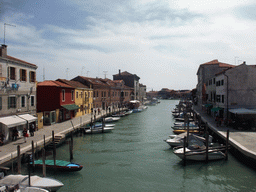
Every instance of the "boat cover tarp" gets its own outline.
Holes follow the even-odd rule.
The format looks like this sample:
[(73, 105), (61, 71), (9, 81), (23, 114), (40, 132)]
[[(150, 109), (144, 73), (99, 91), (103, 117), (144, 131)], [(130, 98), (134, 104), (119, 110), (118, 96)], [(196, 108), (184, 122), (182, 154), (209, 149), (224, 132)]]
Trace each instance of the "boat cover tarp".
[(214, 112), (221, 110), (223, 110), (223, 108), (219, 107), (215, 107), (217, 108), (212, 108), (211, 111)]
[(240, 115), (245, 114), (256, 114), (256, 110), (241, 108), (238, 108), (234, 109), (229, 109), (229, 112)]
[[(56, 165), (59, 166), (68, 166), (66, 165), (70, 164), (70, 162), (62, 160), (56, 160)], [(45, 164), (48, 165), (52, 165), (53, 167), (54, 163), (54, 160), (45, 160)], [(43, 164), (43, 161), (41, 160), (37, 160), (33, 162), (36, 164)]]

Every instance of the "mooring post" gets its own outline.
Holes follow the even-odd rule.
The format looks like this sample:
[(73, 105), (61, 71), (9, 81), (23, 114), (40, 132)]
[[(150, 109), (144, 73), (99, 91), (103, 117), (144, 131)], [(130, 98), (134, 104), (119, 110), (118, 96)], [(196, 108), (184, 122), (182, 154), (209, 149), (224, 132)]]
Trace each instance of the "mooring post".
[[(34, 173), (35, 163), (34, 165), (35, 155), (34, 142), (32, 139), (31, 143), (32, 147), (32, 155), (31, 153), (32, 157), (32, 161), (33, 171)], [(30, 158), (29, 159), (30, 161)], [(29, 164), (30, 164), (30, 163), (29, 162)]]
[(42, 172), (43, 170), (43, 177), (46, 177), (46, 166), (45, 161), (46, 157), (45, 150), (43, 147), (42, 152), (42, 156), (43, 168)]
[(46, 146), (45, 136), (45, 134), (43, 138), (44, 138), (44, 150)]
[(73, 158), (73, 132), (71, 132), (71, 136), (70, 149), (70, 162)]
[(18, 170), (18, 174), (21, 174), (21, 162), (20, 149), (20, 145), (18, 145), (17, 148), (17, 162)]
[(56, 169), (56, 147), (55, 142), (54, 131), (52, 131), (52, 138), (53, 148), (53, 152), (54, 166), (55, 171)]
[(209, 154), (208, 154), (209, 150), (208, 146), (209, 148), (209, 134), (207, 126), (207, 123), (206, 125), (206, 163), (207, 163), (209, 159), (209, 155), (208, 157)]
[(183, 161), (184, 159), (184, 167), (186, 164), (186, 149), (187, 141), (186, 143), (187, 139), (185, 135), (184, 140), (183, 151), (184, 155), (183, 153), (184, 157)]
[(228, 160), (228, 152), (229, 138), (229, 130), (228, 128), (227, 133), (226, 143), (225, 156), (225, 160)]

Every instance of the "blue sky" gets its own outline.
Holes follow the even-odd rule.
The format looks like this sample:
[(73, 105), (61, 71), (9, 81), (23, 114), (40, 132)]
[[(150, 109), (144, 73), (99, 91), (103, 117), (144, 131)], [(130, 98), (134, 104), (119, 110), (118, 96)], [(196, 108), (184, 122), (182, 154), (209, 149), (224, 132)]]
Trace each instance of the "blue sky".
[(256, 34), (256, 4), (254, 0), (217, 0), (213, 1), (199, 0), (144, 0), (140, 1), (130, 0), (123, 1), (117, 0), (96, 0), (92, 1), (66, 0), (47, 1), (31, 0), (3, 0), (0, 4), (0, 40), (2, 45), (4, 41), (4, 22), (15, 26), (6, 26), (6, 36), (5, 41), (8, 46), (8, 55), (19, 58), (32, 63), (38, 65), (37, 76), (38, 81), (43, 81), (43, 68), (45, 68), (45, 80), (52, 80), (63, 78), (70, 79), (80, 75), (94, 77), (108, 78), (112, 79), (112, 75), (117, 74), (119, 69), (138, 75), (141, 83), (145, 84), (149, 90), (159, 90), (163, 88), (176, 89), (192, 89), (196, 87), (197, 79), (196, 73), (200, 64), (216, 59), (221, 62), (238, 65), (244, 61), (248, 64), (256, 64)]

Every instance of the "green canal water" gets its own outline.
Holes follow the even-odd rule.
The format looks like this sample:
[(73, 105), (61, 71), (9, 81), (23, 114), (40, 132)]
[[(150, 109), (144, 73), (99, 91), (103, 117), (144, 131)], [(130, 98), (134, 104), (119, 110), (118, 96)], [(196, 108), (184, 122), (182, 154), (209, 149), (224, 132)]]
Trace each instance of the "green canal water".
[[(168, 144), (163, 141), (172, 133), (171, 127), (174, 121), (171, 112), (178, 102), (177, 100), (161, 100), (161, 103), (156, 106), (149, 106), (146, 111), (129, 115), (117, 122), (115, 128), (112, 133), (77, 136), (74, 137), (74, 162), (78, 162), (85, 167), (79, 172), (69, 173), (47, 174), (48, 177), (53, 177), (63, 182), (64, 186), (59, 190), (60, 192), (81, 191), (162, 191), (194, 191), (256, 191), (256, 172), (237, 161), (232, 155), (229, 155), (229, 160), (205, 163), (189, 163), (184, 167), (182, 162), (178, 157), (174, 155)], [(57, 148), (57, 159), (69, 160), (69, 150), (67, 144)]]

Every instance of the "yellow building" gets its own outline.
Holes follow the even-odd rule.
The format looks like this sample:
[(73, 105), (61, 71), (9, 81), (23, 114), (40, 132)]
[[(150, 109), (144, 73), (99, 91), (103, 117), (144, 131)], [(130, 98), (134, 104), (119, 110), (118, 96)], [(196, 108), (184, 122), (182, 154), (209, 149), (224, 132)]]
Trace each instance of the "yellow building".
[(78, 117), (86, 114), (90, 114), (91, 113), (91, 109), (93, 106), (93, 89), (90, 88), (77, 81), (71, 81), (63, 79), (58, 79), (56, 80), (71, 86), (75, 88), (74, 98), (75, 100), (75, 104), (79, 106), (80, 107), (77, 111), (75, 117)]

